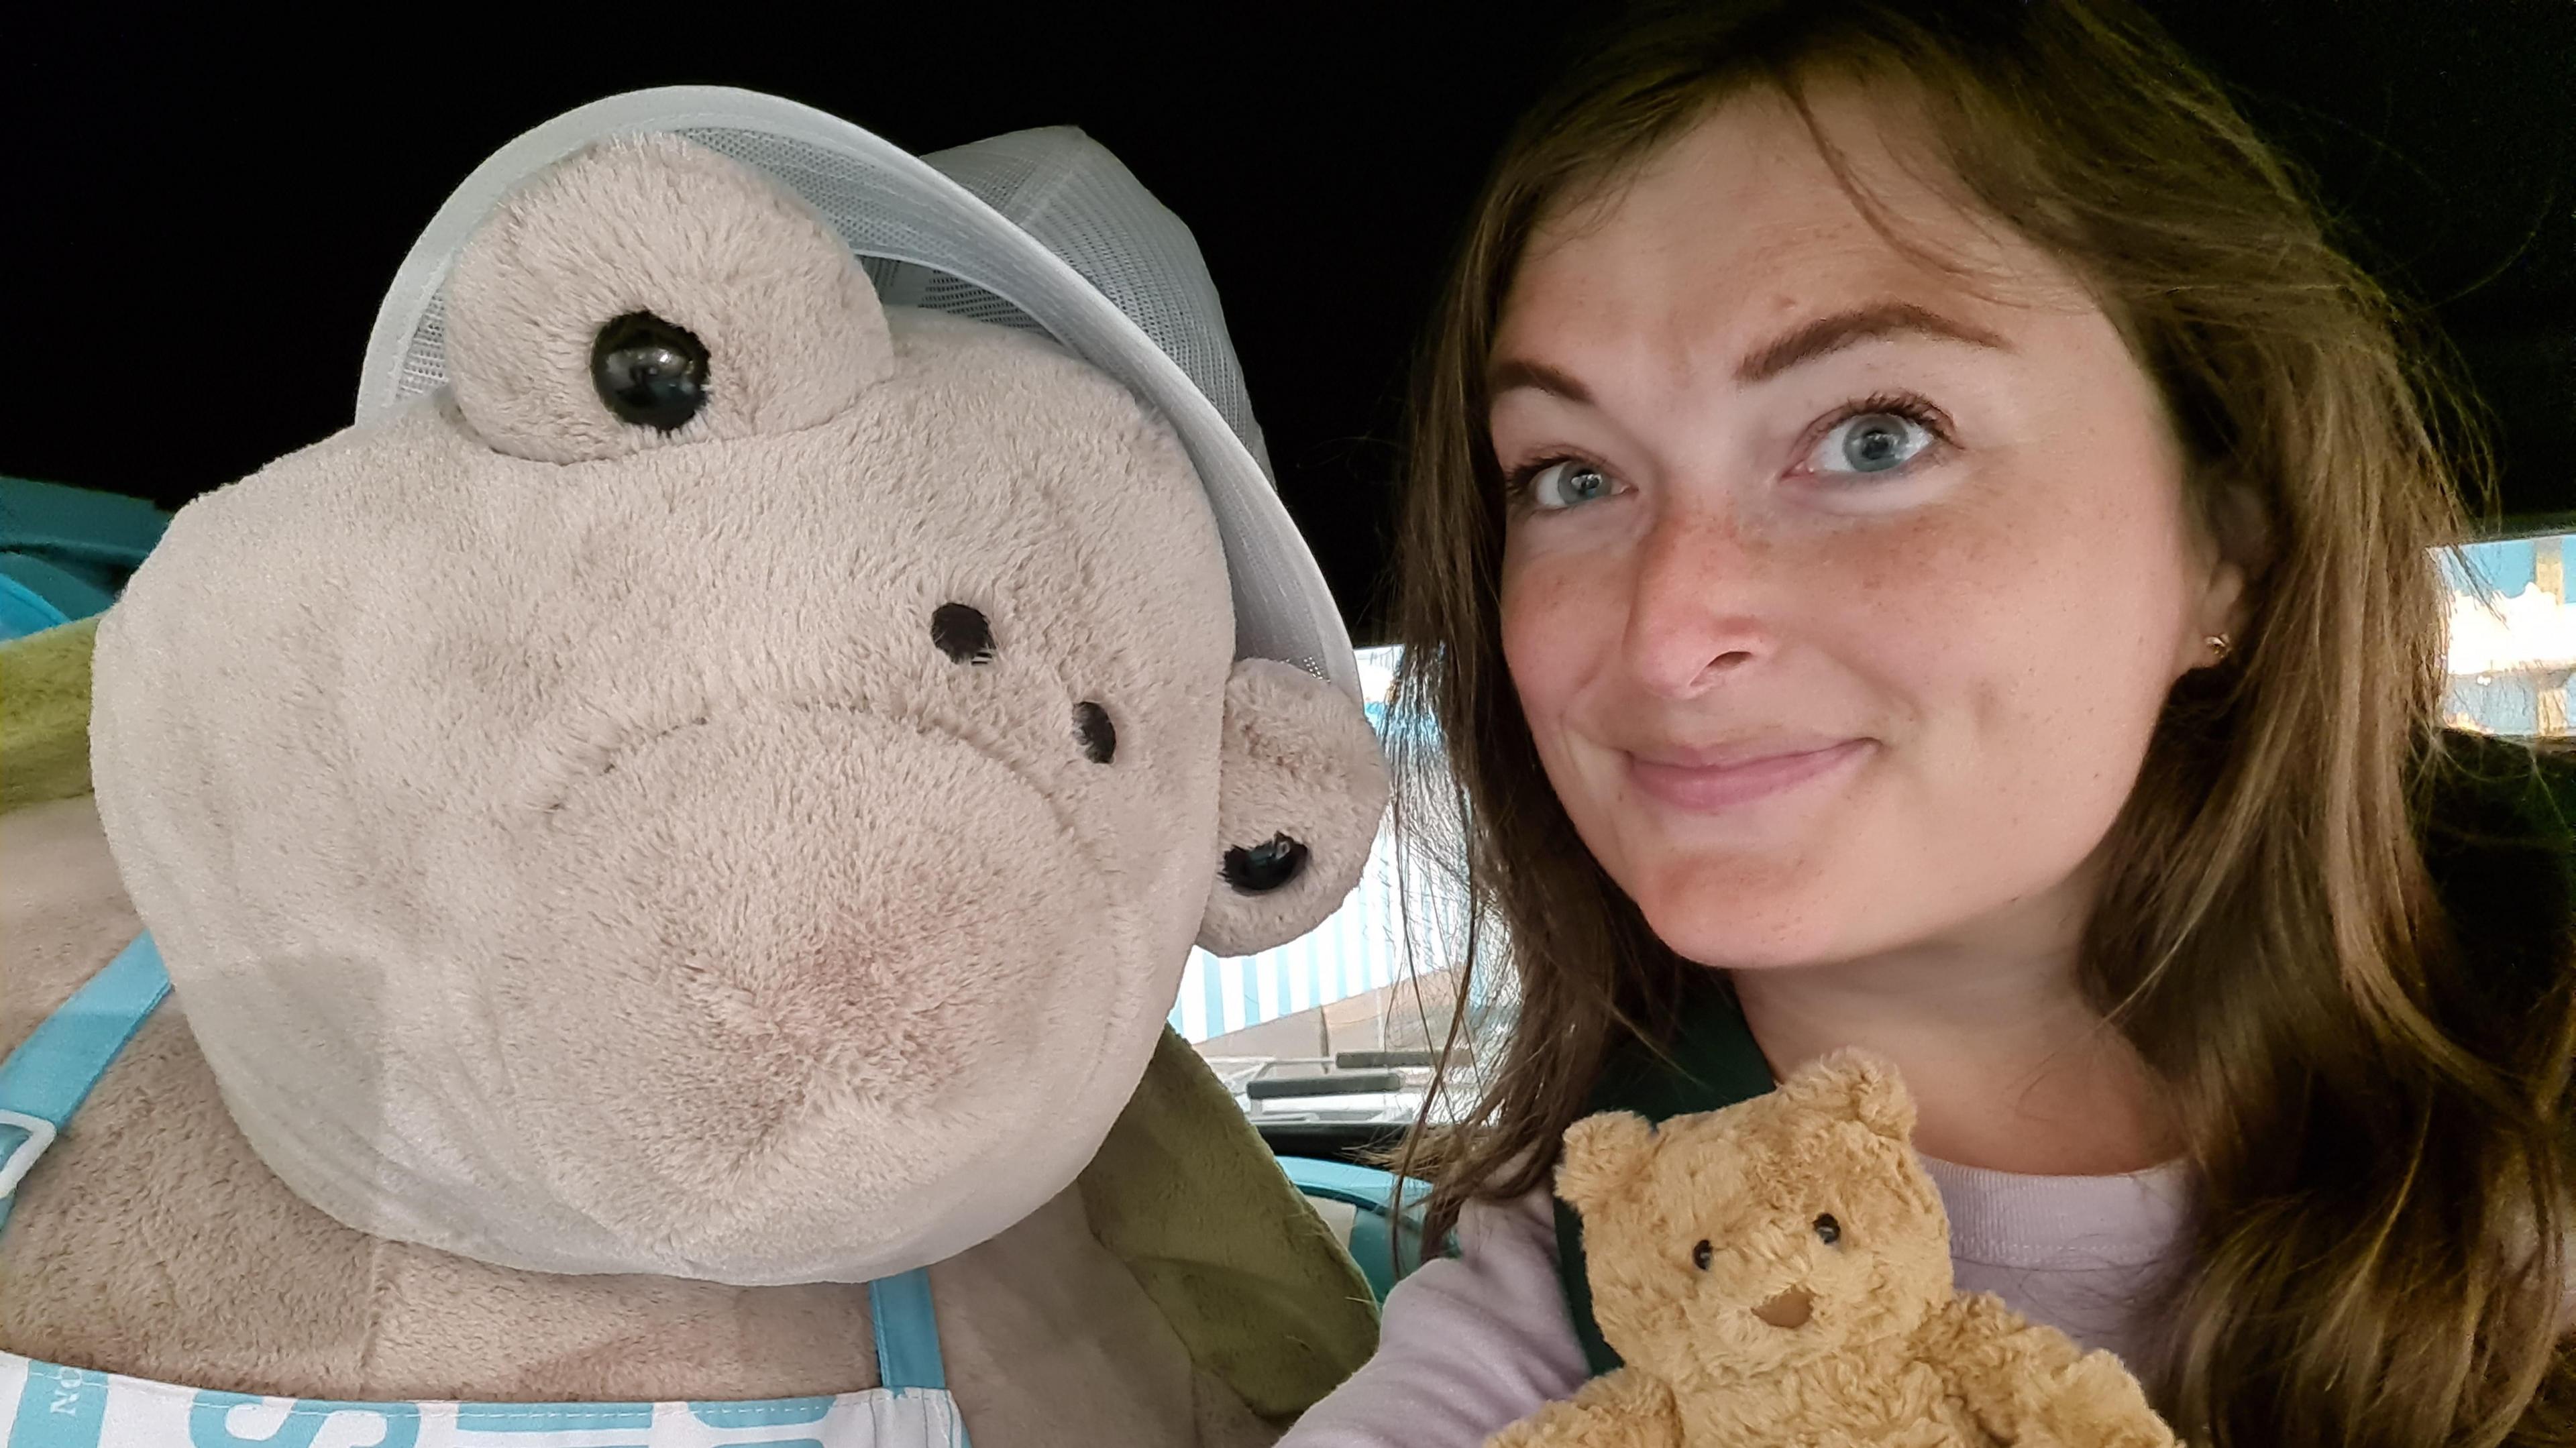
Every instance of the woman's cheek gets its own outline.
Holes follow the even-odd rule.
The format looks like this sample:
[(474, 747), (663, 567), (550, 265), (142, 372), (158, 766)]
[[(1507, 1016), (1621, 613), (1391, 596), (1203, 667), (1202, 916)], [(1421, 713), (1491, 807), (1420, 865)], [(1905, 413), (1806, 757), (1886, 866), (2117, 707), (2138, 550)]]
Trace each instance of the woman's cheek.
[(1504, 658), (1533, 729), (1544, 729), (1543, 719), (1552, 722), (1579, 683), (1583, 660), (1615, 641), (1616, 619), (1604, 617), (1611, 596), (1599, 586), (1586, 587), (1584, 559), (1570, 552), (1523, 549), (1517, 557), (1507, 553), (1500, 592), (1500, 630)]

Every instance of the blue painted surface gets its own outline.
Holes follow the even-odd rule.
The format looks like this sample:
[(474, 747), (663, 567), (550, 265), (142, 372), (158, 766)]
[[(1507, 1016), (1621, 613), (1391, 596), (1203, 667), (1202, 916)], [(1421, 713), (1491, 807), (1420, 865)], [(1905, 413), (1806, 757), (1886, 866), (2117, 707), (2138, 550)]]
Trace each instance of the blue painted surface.
[(1349, 1244), (1350, 1253), (1366, 1278), (1376, 1299), (1382, 1304), (1398, 1281), (1422, 1263), (1422, 1208), (1431, 1190), (1428, 1183), (1341, 1161), (1283, 1156), (1279, 1165), (1305, 1196), (1347, 1204), (1358, 1209)]
[(161, 538), (170, 518), (148, 503), (131, 497), (0, 476), (0, 641), (101, 613)]

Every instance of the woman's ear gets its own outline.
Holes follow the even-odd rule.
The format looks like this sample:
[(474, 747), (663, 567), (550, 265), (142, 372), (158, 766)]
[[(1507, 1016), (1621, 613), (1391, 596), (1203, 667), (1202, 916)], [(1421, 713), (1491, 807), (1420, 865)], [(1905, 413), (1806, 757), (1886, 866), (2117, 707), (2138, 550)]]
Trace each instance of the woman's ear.
[[(2197, 560), (2201, 567), (2198, 595), (2192, 602), (2193, 627), (2183, 643), (2178, 672), (2212, 666), (2244, 644), (2251, 580), (2261, 575), (2271, 547), (2269, 516), (2256, 490), (2241, 481), (2222, 481), (2208, 484)], [(2213, 649), (2208, 640), (2227, 639), (2226, 647)]]
[(2243, 641), (2245, 577), (2242, 567), (2232, 562), (2222, 562), (2214, 567), (2194, 609), (2195, 626), (2183, 644), (2177, 673), (2213, 666), (2233, 653)]
[(1285, 663), (1255, 659), (1236, 662), (1226, 687), (1218, 810), (1219, 839), (1198, 944), (1220, 956), (1251, 954), (1293, 941), (1333, 914), (1357, 883), (1377, 835), (1389, 793), (1383, 758), (1361, 706), (1327, 682)]

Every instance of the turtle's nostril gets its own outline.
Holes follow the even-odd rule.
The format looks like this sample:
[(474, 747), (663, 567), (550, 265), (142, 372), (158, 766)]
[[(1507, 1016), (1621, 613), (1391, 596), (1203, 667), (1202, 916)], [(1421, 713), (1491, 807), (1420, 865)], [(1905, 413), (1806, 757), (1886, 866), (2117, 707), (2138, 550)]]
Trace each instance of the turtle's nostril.
[(1311, 853), (1303, 843), (1282, 833), (1261, 845), (1229, 848), (1221, 860), (1221, 877), (1240, 894), (1266, 893), (1289, 884), (1302, 873)]
[(1087, 758), (1096, 763), (1107, 764), (1114, 758), (1117, 740), (1114, 724), (1103, 707), (1096, 702), (1084, 701), (1075, 707), (1075, 734)]
[(989, 663), (994, 655), (994, 644), (989, 622), (979, 610), (967, 605), (952, 602), (940, 605), (931, 615), (931, 633), (934, 644), (952, 661), (971, 664)]

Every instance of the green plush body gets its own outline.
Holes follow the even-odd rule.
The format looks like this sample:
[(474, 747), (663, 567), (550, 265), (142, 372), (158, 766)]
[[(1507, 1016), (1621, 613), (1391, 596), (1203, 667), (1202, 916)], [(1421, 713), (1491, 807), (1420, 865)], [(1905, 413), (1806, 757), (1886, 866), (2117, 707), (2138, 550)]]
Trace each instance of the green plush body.
[(0, 810), (87, 794), (90, 788), (86, 741), (91, 657), (97, 621), (89, 617), (0, 645)]

